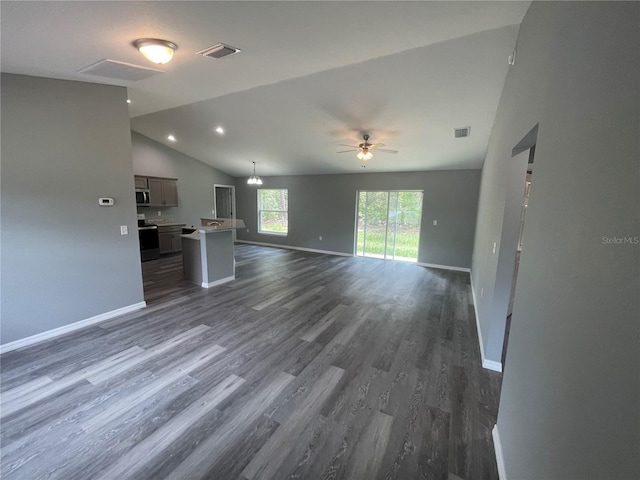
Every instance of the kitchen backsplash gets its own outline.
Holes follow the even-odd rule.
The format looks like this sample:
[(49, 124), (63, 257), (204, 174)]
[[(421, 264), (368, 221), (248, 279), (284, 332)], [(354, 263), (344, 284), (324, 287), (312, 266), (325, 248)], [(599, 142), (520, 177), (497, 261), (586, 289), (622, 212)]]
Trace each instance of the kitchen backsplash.
[(158, 223), (156, 224), (165, 223), (179, 223), (180, 219), (177, 215), (173, 214), (176, 212), (171, 212), (171, 208), (161, 210), (146, 207), (137, 209), (138, 219), (143, 219), (149, 222)]
[[(167, 224), (184, 224), (189, 227), (195, 225), (200, 225), (199, 219), (201, 215), (198, 215), (195, 224), (193, 219), (185, 219), (182, 212), (177, 208), (163, 208), (161, 209), (149, 207), (137, 207), (138, 220), (144, 220), (148, 223), (160, 225)], [(140, 218), (140, 215), (144, 215), (144, 218)], [(159, 211), (162, 215), (157, 215)]]

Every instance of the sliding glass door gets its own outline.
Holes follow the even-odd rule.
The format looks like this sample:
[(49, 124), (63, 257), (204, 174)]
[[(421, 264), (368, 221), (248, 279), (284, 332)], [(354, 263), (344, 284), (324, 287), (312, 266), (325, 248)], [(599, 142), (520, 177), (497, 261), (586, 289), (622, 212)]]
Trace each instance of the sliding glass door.
[(358, 215), (357, 222), (356, 255), (377, 258), (417, 262), (423, 191), (358, 191), (357, 207)]

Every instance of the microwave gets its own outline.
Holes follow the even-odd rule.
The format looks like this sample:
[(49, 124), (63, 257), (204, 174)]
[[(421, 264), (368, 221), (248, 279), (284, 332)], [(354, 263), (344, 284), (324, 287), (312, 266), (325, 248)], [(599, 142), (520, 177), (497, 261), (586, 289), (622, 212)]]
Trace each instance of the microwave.
[(139, 205), (149, 205), (150, 201), (150, 191), (147, 189), (137, 189), (135, 190), (136, 198), (136, 204)]

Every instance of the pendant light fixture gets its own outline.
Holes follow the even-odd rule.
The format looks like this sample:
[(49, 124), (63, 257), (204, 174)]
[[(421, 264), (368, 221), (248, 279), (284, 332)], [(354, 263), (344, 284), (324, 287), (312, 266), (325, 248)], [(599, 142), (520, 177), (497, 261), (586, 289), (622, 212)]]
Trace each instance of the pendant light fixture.
[(138, 39), (133, 42), (134, 47), (138, 49), (142, 55), (146, 57), (150, 61), (156, 64), (167, 64), (172, 58), (176, 49), (178, 48), (176, 44), (166, 40), (146, 38), (141, 39)]
[(250, 176), (247, 182), (250, 185), (262, 185), (262, 181), (260, 177), (256, 175), (256, 169), (255, 162), (251, 162), (253, 163), (253, 175)]

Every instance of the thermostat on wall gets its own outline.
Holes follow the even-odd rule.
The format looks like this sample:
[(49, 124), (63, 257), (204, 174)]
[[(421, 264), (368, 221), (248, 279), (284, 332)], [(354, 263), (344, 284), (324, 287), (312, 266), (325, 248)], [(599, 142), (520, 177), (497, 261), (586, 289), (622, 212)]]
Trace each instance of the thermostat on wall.
[(99, 198), (99, 205), (102, 206), (110, 206), (114, 205), (114, 199), (112, 198), (108, 198), (104, 197), (106, 198)]

